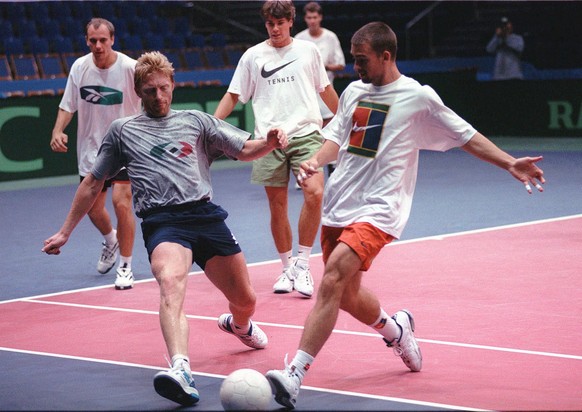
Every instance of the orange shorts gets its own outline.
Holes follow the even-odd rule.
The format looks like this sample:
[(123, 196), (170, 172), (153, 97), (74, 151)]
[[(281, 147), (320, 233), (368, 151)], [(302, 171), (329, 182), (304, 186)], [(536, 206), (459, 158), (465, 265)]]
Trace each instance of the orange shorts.
[(360, 270), (367, 271), (370, 267), (374, 258), (375, 258), (383, 247), (393, 241), (394, 237), (380, 230), (374, 226), (368, 223), (354, 223), (345, 227), (336, 227), (322, 226), (321, 231), (321, 245), (324, 264), (326, 263), (330, 255), (339, 242), (343, 242), (353, 250), (358, 256), (362, 263)]

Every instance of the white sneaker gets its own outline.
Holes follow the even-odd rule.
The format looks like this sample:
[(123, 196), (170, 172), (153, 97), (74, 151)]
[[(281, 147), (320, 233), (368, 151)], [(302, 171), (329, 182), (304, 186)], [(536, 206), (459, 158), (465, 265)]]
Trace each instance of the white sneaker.
[(116, 271), (115, 288), (119, 290), (129, 289), (133, 288), (134, 278), (131, 268), (119, 267)]
[(288, 365), (284, 370), (271, 370), (266, 373), (266, 378), (268, 379), (275, 396), (275, 401), (289, 409), (294, 409), (301, 384), (298, 376), (292, 372)]
[(234, 331), (231, 324), (232, 320), (232, 314), (227, 313), (221, 315), (218, 320), (218, 325), (220, 329), (235, 336), (245, 344), (245, 345), (255, 349), (262, 349), (266, 347), (268, 342), (268, 339), (266, 335), (259, 327), (259, 326), (250, 321), (251, 326), (247, 334), (239, 334)]
[(119, 248), (119, 242), (117, 242), (113, 245), (107, 245), (104, 241), (103, 243), (102, 250), (100, 258), (97, 265), (97, 269), (99, 273), (104, 274), (110, 271), (115, 264), (117, 260)]
[(289, 293), (293, 291), (294, 281), (290, 272), (291, 267), (287, 267), (289, 268), (284, 268), (281, 274), (278, 278), (273, 287), (273, 292), (278, 294), (285, 293)]
[(291, 275), (294, 280), (293, 286), (296, 291), (305, 296), (311, 297), (314, 291), (314, 284), (313, 279), (308, 266), (305, 266), (296, 261), (292, 267), (290, 271)]
[(161, 371), (154, 376), (154, 387), (157, 393), (161, 396), (168, 399), (185, 406), (189, 406), (193, 405), (199, 401), (199, 394), (196, 388), (192, 375), (182, 368), (174, 368), (167, 371)]
[(392, 317), (400, 328), (401, 330), (401, 335), (399, 339), (395, 339), (391, 341), (384, 339), (388, 347), (392, 347), (396, 356), (399, 356), (410, 370), (414, 372), (420, 371), (422, 367), (422, 355), (419, 347), (413, 333), (415, 325), (413, 316), (408, 310), (404, 309), (403, 310), (396, 312)]

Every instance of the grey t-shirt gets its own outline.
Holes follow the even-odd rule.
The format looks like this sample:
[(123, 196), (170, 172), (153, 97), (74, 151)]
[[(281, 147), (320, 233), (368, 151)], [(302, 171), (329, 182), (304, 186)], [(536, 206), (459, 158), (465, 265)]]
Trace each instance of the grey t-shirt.
[(208, 114), (197, 110), (171, 110), (167, 117), (159, 118), (151, 118), (144, 114), (118, 119), (112, 123), (104, 139), (91, 172), (98, 179), (106, 179), (115, 175), (122, 167), (126, 167), (132, 187), (133, 199), (135, 211), (138, 216), (144, 211), (169, 205), (175, 205), (212, 198), (213, 192), (211, 184), (210, 167), (212, 162), (223, 155), (233, 159), (237, 158), (250, 134)]

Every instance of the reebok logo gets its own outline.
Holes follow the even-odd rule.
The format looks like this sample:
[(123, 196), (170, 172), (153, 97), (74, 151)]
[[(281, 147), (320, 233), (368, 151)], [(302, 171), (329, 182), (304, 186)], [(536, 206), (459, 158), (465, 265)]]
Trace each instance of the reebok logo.
[(295, 59), (271, 70), (266, 70), (265, 68), (265, 64), (261, 70), (261, 76), (266, 79), (270, 77), (274, 74), (292, 63), (298, 59)]
[(85, 86), (80, 89), (81, 100), (82, 99), (87, 102), (98, 105), (115, 105), (123, 103), (123, 94), (121, 91), (103, 86)]

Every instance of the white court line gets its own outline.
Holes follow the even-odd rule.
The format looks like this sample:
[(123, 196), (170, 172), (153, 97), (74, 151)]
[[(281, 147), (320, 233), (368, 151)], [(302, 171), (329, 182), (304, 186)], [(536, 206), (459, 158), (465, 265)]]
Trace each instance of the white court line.
[[(302, 385), (300, 389), (328, 393), (371, 399), (382, 400), (392, 402), (431, 407), (446, 409), (470, 411), (486, 411), (483, 409), (470, 408), (463, 406), (445, 404), (400, 398), (369, 394), (347, 391), (343, 391)], [(105, 360), (96, 358), (83, 357), (50, 353), (46, 352), (23, 350), (4, 347), (0, 347), (0, 351), (23, 354), (43, 356), (61, 359), (66, 359), (118, 366), (131, 367), (153, 370), (165, 370), (157, 366), (147, 365), (116, 361)], [(192, 371), (193, 375), (221, 379), (226, 378), (226, 375), (216, 374), (194, 371)]]
[[(554, 218), (543, 219), (534, 221), (512, 224), (480, 229), (476, 229), (467, 231), (455, 232), (449, 234), (435, 235), (405, 240), (398, 240), (391, 243), (385, 247), (391, 247), (399, 245), (430, 240), (441, 240), (446, 238), (500, 230), (504, 230), (514, 228), (553, 222), (582, 218), (582, 213), (576, 215), (572, 215)], [(32, 299), (38, 299), (95, 290), (111, 288), (111, 285), (102, 285), (100, 286), (76, 289), (71, 290), (15, 299), (0, 301), (0, 305), (7, 303), (15, 302)], [(247, 267), (252, 267), (270, 264), (279, 262), (279, 259), (251, 263), (247, 263)], [(134, 282), (137, 284), (156, 281), (153, 278), (138, 280)], [(192, 276), (202, 274), (202, 271), (195, 271), (188, 274)], [(321, 256), (321, 253), (313, 253), (311, 257)]]
[[(563, 359), (582, 360), (582, 356), (548, 352), (526, 350), (485, 345), (481, 345), (437, 340), (417, 338), (419, 342), (438, 345), (453, 346), (472, 349), (487, 350), (514, 353), (527, 355), (562, 358)], [(105, 306), (88, 305), (73, 303), (46, 301), (39, 299), (23, 299), (22, 302), (34, 303), (50, 305), (71, 307), (87, 309), (110, 311), (154, 315), (158, 316), (160, 312), (134, 309), (120, 308)], [(361, 336), (361, 337), (382, 338), (379, 334), (375, 333), (359, 332), (338, 329), (334, 329), (333, 333), (339, 334)], [(254, 321), (259, 325), (281, 328), (303, 330), (303, 325), (292, 325), (268, 322)], [(206, 320), (216, 322), (219, 318), (196, 315), (186, 315), (187, 319)]]

